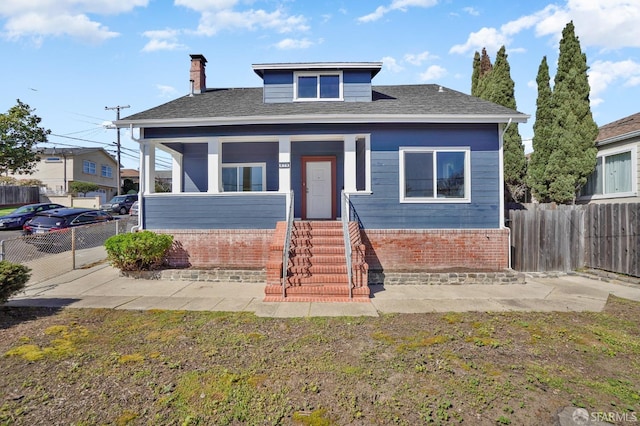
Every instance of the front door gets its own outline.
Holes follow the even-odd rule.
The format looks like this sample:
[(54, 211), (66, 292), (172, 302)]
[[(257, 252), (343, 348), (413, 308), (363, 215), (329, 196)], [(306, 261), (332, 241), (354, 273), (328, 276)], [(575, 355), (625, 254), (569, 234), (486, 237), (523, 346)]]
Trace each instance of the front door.
[(335, 157), (303, 157), (303, 196), (302, 200), (303, 204), (303, 219), (335, 219), (335, 195), (334, 191), (335, 171)]

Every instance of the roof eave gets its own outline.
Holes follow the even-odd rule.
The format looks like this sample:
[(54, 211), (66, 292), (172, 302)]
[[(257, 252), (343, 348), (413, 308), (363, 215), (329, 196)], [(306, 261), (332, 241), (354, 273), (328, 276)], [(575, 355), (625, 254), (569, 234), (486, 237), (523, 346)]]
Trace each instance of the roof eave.
[(623, 141), (637, 137), (640, 137), (640, 130), (634, 131), (618, 135), (604, 139), (595, 141), (597, 146), (602, 146), (618, 142)]
[(235, 117), (207, 118), (148, 119), (132, 120), (121, 120), (113, 122), (118, 128), (137, 127), (144, 127), (148, 128), (157, 127), (223, 126), (240, 125), (287, 124), (351, 124), (374, 123), (468, 123), (506, 123), (510, 121), (514, 123), (526, 123), (530, 116), (525, 114), (499, 115), (445, 115), (437, 114), (415, 115), (352, 115), (338, 114), (333, 115), (277, 116), (257, 116)]

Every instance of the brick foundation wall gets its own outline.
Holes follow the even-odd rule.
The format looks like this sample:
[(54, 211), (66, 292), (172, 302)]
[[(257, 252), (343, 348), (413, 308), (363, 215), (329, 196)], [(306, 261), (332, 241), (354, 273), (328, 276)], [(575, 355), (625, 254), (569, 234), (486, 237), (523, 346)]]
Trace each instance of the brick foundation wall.
[(367, 229), (362, 231), (363, 242), (366, 246), (366, 260), (371, 271), (447, 271), (451, 270), (500, 271), (509, 268), (509, 229), (437, 230), (381, 230)]
[(274, 229), (226, 229), (224, 230), (172, 230), (154, 231), (160, 233), (174, 235), (174, 245), (168, 257), (168, 262), (171, 267), (211, 268), (218, 267), (252, 269), (262, 269), (266, 267), (269, 250), (269, 246), (272, 242)]

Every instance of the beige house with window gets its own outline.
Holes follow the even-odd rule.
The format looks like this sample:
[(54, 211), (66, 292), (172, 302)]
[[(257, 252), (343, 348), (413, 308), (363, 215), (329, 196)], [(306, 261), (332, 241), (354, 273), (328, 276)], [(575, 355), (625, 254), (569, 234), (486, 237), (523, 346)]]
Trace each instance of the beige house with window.
[(76, 181), (91, 182), (99, 185), (99, 190), (85, 195), (90, 196), (100, 196), (102, 202), (106, 202), (117, 194), (117, 161), (102, 148), (72, 147), (74, 148), (46, 148), (41, 151), (39, 162), (34, 169), (34, 173), (30, 175), (12, 175), (18, 179), (30, 178), (42, 181), (47, 195), (64, 195), (68, 193), (70, 183)]
[(640, 202), (640, 195), (638, 191), (640, 184), (640, 171), (638, 166), (640, 162), (640, 112), (613, 122), (600, 127), (596, 143), (598, 150), (596, 168), (581, 191), (580, 202), (603, 202), (610, 203), (633, 202)]

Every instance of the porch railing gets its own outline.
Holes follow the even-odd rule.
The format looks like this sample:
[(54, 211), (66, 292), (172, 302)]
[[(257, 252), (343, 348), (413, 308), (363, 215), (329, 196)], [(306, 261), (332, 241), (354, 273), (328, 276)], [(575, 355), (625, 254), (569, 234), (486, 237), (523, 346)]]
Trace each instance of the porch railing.
[(282, 297), (285, 298), (286, 296), (286, 285), (288, 273), (288, 266), (291, 236), (293, 226), (294, 210), (294, 193), (292, 190), (287, 198), (288, 203), (287, 214), (287, 218), (286, 216), (287, 223), (285, 239), (283, 246), (282, 263)]
[(341, 211), (342, 211), (341, 215), (345, 250), (345, 254), (347, 270), (349, 293), (349, 298), (353, 298), (353, 288), (352, 265), (352, 249), (351, 245), (349, 228), (350, 210), (350, 204), (348, 196), (343, 190), (341, 194), (343, 205)]

